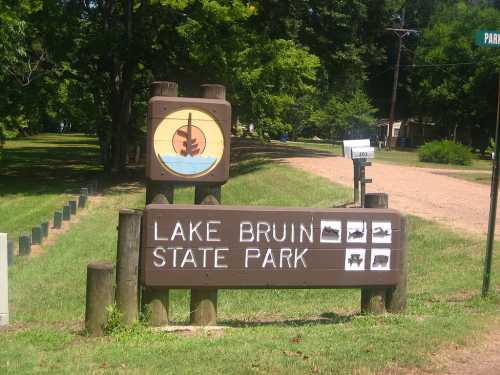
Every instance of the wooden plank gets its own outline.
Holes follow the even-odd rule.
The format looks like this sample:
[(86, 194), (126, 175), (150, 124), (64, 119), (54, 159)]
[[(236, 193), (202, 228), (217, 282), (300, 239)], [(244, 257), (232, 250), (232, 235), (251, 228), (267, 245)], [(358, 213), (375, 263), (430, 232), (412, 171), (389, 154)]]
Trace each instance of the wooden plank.
[(282, 288), (387, 286), (394, 285), (398, 282), (405, 251), (402, 230), (402, 217), (397, 211), (388, 209), (294, 209), (263, 207), (164, 205), (151, 204), (145, 208), (141, 254), (142, 284), (154, 288), (168, 287), (179, 288), (193, 287), (234, 288), (258, 288), (277, 287)]

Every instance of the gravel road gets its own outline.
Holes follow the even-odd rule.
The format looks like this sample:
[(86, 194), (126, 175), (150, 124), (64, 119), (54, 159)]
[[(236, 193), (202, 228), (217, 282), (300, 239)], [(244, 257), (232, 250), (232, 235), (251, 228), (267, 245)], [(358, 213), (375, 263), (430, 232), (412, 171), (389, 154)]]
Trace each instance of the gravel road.
[[(367, 177), (373, 179), (373, 183), (367, 185), (367, 192), (385, 192), (389, 194), (389, 206), (403, 212), (436, 221), (460, 232), (466, 231), (471, 233), (480, 234), (486, 234), (489, 211), (489, 199), (490, 191), (489, 186), (463, 180), (443, 175), (451, 170), (441, 170), (386, 164), (374, 162), (371, 167), (367, 167), (366, 172)], [(353, 183), (353, 170), (352, 161), (338, 156), (292, 157), (285, 159), (291, 165), (327, 178), (337, 183), (351, 187)], [(500, 232), (500, 226), (497, 219), (496, 234)]]

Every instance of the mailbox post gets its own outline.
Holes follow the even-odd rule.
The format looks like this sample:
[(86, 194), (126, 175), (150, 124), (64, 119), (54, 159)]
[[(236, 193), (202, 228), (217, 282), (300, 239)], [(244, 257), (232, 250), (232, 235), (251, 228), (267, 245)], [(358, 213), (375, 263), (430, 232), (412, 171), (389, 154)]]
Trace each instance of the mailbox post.
[(360, 207), (365, 207), (364, 200), (366, 189), (366, 183), (371, 183), (372, 179), (367, 179), (365, 175), (365, 166), (371, 166), (371, 163), (366, 160), (374, 157), (374, 148), (370, 146), (370, 139), (362, 139), (360, 140), (347, 140), (343, 141), (344, 151), (344, 157), (353, 160), (354, 199), (354, 203), (360, 202)]

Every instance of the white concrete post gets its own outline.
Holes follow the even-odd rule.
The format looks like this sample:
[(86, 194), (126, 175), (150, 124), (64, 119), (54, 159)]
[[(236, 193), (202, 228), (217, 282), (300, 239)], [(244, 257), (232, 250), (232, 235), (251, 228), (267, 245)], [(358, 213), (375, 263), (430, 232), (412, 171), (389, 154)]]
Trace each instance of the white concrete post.
[(7, 238), (7, 233), (0, 233), (0, 326), (6, 325), (9, 323), (8, 302), (8, 268), (7, 259), (8, 255)]

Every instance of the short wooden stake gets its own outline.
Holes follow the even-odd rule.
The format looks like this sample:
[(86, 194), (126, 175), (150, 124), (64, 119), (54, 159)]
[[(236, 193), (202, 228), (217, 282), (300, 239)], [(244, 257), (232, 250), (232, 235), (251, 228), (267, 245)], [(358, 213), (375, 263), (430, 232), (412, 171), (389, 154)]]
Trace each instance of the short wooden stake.
[(85, 320), (85, 328), (90, 336), (103, 336), (105, 332), (105, 328), (107, 324), (108, 313), (107, 308), (113, 304), (113, 291), (114, 269), (113, 265), (108, 262), (93, 262), (88, 264), (87, 269), (86, 303)]
[[(217, 289), (207, 288), (201, 289), (191, 289), (190, 312), (190, 321), (192, 325), (198, 325), (203, 326), (212, 325), (216, 325), (217, 317)], [(195, 204), (212, 205), (220, 204), (221, 194), (221, 185), (200, 184), (195, 186)]]
[(87, 195), (83, 195), (83, 194), (79, 196), (78, 203), (78, 208), (83, 209), (81, 208), (85, 208), (87, 200)]
[(8, 240), (7, 247), (8, 250), (7, 253), (8, 266), (12, 265), (14, 260), (14, 241), (12, 240)]
[(403, 240), (402, 248), (406, 250), (401, 257), (401, 262), (400, 264), (401, 272), (399, 280), (396, 286), (388, 288), (386, 296), (386, 305), (387, 311), (392, 313), (396, 313), (404, 311), (406, 307), (407, 303), (407, 290), (408, 268), (408, 258), (407, 235), (406, 228), (407, 230), (407, 222), (406, 218), (403, 218), (402, 229), (403, 233), (405, 233), (405, 237)]
[(36, 245), (40, 245), (42, 242), (42, 230), (41, 226), (35, 226), (37, 227), (33, 227), (31, 233), (32, 231), (32, 244)]
[(9, 323), (8, 293), (8, 248), (7, 233), (0, 233), (0, 326), (8, 325)]
[(92, 192), (91, 195), (96, 195), (98, 191), (98, 182), (97, 180), (93, 180), (91, 183)]
[[(386, 293), (387, 288), (383, 287), (373, 287), (371, 288), (365, 288), (361, 289), (361, 312), (368, 314), (384, 314), (386, 311), (385, 305)], [(369, 193), (365, 195), (365, 208), (388, 208), (388, 195), (384, 193)]]
[(71, 216), (71, 213), (69, 204), (65, 204), (63, 207), (62, 216), (62, 220), (65, 221), (69, 221)]
[(75, 200), (69, 200), (68, 203), (70, 207), (70, 214), (72, 215), (76, 215), (77, 211), (77, 201)]
[(119, 213), (116, 278), (116, 300), (117, 306), (122, 315), (122, 321), (124, 325), (129, 326), (139, 319), (139, 287), (138, 278), (140, 241), (141, 227), (142, 211), (136, 210), (122, 209)]
[(57, 210), (54, 214), (53, 224), (53, 228), (58, 229), (60, 229), (62, 225), (62, 212), (58, 211)]
[(19, 237), (19, 255), (22, 256), (26, 256), (30, 255), (31, 251), (31, 239), (29, 235), (25, 234)]
[(47, 238), (48, 236), (49, 229), (49, 225), (48, 221), (41, 223), (42, 234), (43, 238)]

